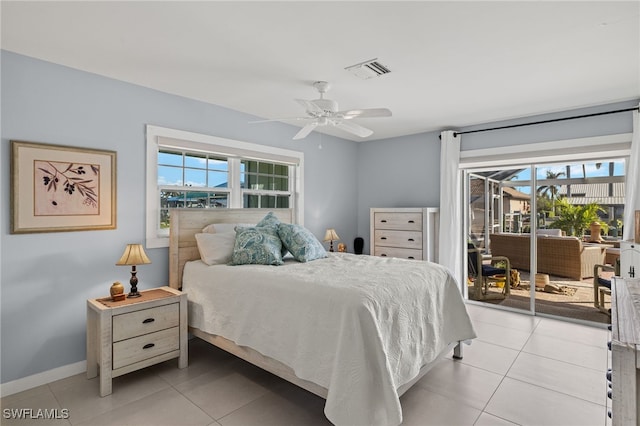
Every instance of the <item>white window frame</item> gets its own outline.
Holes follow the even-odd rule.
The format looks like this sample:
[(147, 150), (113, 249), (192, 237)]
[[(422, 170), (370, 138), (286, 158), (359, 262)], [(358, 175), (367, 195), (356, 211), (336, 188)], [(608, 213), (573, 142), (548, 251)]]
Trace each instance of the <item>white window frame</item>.
[(290, 206), (294, 211), (294, 217), (297, 223), (303, 225), (304, 200), (303, 194), (304, 156), (302, 152), (240, 141), (186, 131), (155, 126), (146, 125), (147, 158), (146, 195), (146, 247), (151, 248), (169, 247), (169, 235), (160, 232), (159, 225), (160, 211), (158, 177), (158, 153), (160, 149), (171, 149), (195, 151), (219, 155), (228, 158), (229, 164), (229, 178), (228, 187), (220, 190), (229, 193), (228, 208), (243, 208), (243, 194), (271, 195), (271, 191), (265, 191), (246, 189), (241, 188), (240, 179), (240, 160), (270, 161), (289, 165), (292, 172), (289, 177)]

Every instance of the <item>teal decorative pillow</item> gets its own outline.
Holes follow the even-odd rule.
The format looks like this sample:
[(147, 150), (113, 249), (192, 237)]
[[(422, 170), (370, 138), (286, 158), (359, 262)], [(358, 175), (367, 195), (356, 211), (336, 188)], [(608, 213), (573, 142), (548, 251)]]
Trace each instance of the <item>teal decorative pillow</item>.
[(276, 227), (271, 227), (267, 227), (236, 228), (236, 236), (234, 248), (230, 264), (233, 265), (256, 264), (271, 265), (280, 265), (283, 263), (282, 256), (282, 244), (278, 235)]
[(277, 218), (273, 212), (269, 212), (256, 226), (257, 227), (276, 227), (280, 224), (280, 220)]
[(278, 234), (284, 246), (293, 256), (298, 262), (306, 262), (321, 258), (327, 257), (326, 251), (322, 245), (314, 235), (307, 229), (302, 226), (295, 224), (290, 224), (280, 223), (278, 226)]
[[(277, 228), (280, 223), (280, 221), (273, 212), (269, 212), (255, 227), (269, 227), (274, 228), (277, 232)], [(282, 248), (281, 254), (283, 258), (287, 253), (287, 249), (284, 245)]]

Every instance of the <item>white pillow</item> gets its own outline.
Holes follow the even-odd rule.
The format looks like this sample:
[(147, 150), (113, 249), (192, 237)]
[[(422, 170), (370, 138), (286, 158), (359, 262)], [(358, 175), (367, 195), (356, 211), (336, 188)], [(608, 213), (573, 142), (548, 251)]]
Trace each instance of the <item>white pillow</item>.
[(195, 236), (201, 259), (204, 262), (208, 265), (226, 264), (230, 262), (233, 254), (236, 236), (235, 232), (225, 232), (221, 233), (201, 233), (195, 234)]
[(210, 224), (203, 228), (202, 233), (224, 233), (231, 232), (235, 233), (235, 226), (248, 227), (254, 227), (256, 224), (239, 224), (233, 223), (235, 224), (225, 223), (218, 223), (214, 224)]

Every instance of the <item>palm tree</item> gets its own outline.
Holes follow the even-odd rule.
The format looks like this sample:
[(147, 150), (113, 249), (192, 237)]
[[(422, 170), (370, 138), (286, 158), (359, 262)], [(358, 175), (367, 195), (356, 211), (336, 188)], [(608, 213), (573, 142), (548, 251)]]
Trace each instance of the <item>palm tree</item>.
[[(553, 213), (555, 217), (556, 210), (555, 207), (555, 200), (557, 200), (559, 189), (559, 185), (551, 185), (543, 185), (538, 187), (537, 191), (538, 195), (544, 196), (548, 197), (551, 201)], [(566, 176), (564, 172), (554, 172), (550, 170), (546, 170), (546, 180), (553, 180), (557, 179), (562, 176)]]

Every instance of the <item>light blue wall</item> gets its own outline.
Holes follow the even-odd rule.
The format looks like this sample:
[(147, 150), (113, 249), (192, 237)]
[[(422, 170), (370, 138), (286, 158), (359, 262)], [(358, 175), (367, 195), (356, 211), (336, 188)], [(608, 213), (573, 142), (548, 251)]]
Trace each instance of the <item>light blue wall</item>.
[[(1, 259), (0, 263), (1, 383), (6, 382), (77, 362), (85, 360), (86, 299), (105, 295), (114, 280), (129, 281), (129, 269), (114, 266), (128, 242), (144, 242), (145, 214), (145, 125), (150, 124), (300, 151), (305, 154), (305, 225), (318, 237), (323, 237), (326, 227), (333, 227), (344, 240), (352, 242), (356, 231), (357, 143), (323, 135), (322, 149), (318, 149), (318, 135), (314, 133), (301, 142), (290, 140), (298, 128), (279, 123), (247, 124), (253, 117), (213, 105), (175, 96), (3, 51), (1, 61), (2, 126), (0, 156)], [(55, 144), (113, 150), (117, 152), (117, 230), (10, 235), (10, 143), (12, 139)], [(166, 285), (168, 281), (167, 248), (146, 250), (153, 264), (139, 267), (140, 289)]]
[[(440, 188), (440, 150), (439, 131), (359, 144), (358, 157), (358, 233), (365, 241), (365, 253), (369, 253), (369, 210), (373, 207), (426, 207), (439, 206)], [(632, 132), (632, 112), (625, 112), (588, 118), (486, 132), (461, 135), (461, 151), (506, 146)], [(635, 107), (640, 100), (629, 101), (582, 109), (528, 117), (521, 119), (490, 123), (454, 129), (460, 131), (491, 128), (516, 124), (582, 115)]]
[(383, 140), (361, 143), (358, 148), (358, 235), (365, 240), (364, 252), (369, 253), (370, 216), (369, 212), (371, 207), (433, 207), (439, 205), (439, 166), (440, 156), (439, 131)]

